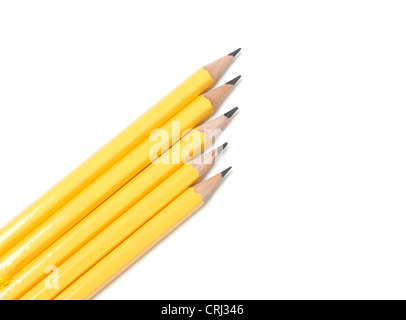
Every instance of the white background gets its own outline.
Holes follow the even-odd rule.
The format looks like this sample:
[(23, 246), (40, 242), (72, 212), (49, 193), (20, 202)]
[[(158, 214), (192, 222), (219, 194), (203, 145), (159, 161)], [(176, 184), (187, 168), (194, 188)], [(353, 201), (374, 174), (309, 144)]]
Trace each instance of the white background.
[(221, 108), (222, 113), (238, 104), (240, 111), (217, 144), (229, 141), (229, 149), (210, 174), (233, 164), (233, 170), (217, 193), (206, 206), (95, 298), (103, 299), (333, 299), (406, 298), (406, 209), (405, 199), (406, 187), (406, 90), (406, 3), (399, 1), (232, 1), (3, 1), (0, 5), (0, 225), (3, 225), (199, 67), (241, 46), (243, 50), (219, 83), (241, 74), (243, 79)]

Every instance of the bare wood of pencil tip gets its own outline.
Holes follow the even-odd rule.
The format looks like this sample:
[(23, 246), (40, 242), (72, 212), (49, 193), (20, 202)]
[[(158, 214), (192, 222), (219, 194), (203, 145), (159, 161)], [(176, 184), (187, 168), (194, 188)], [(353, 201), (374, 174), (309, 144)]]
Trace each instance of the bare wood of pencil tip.
[(208, 99), (211, 103), (215, 111), (218, 107), (219, 107), (225, 98), (234, 87), (234, 86), (238, 81), (241, 77), (242, 76), (238, 76), (224, 84), (205, 93), (204, 92), (204, 97)]
[(201, 195), (202, 197), (203, 202), (206, 202), (207, 200), (213, 193), (217, 188), (222, 181), (224, 177), (231, 169), (231, 166), (220, 173), (214, 176), (195, 185), (194, 186), (194, 192)]
[(238, 109), (238, 107), (236, 107), (222, 115), (212, 120), (206, 122), (200, 125), (199, 125), (197, 129), (201, 132), (205, 132), (206, 138), (208, 140), (214, 141), (217, 136), (221, 133), (230, 122), (231, 121), (233, 116), (236, 112)]
[(223, 74), (225, 70), (231, 62), (241, 49), (242, 48), (239, 48), (231, 53), (211, 63), (210, 63), (202, 68), (206, 69), (215, 82), (219, 79), (219, 77)]
[(200, 178), (204, 176), (209, 170), (213, 165), (218, 156), (221, 154), (228, 144), (227, 142), (221, 146), (213, 150), (202, 155), (197, 158), (190, 161), (190, 163), (199, 174)]

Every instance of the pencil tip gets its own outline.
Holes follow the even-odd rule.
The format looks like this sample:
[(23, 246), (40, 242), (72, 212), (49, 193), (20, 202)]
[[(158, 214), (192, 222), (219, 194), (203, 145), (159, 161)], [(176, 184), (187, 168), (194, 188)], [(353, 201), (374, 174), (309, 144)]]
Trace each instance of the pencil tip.
[(232, 167), (230, 165), (230, 167), (221, 172), (222, 177), (223, 177), (230, 171)]
[(234, 57), (240, 52), (241, 48), (239, 48), (229, 54), (227, 55)]
[(226, 118), (231, 118), (238, 109), (238, 107), (236, 107), (232, 109), (224, 114), (224, 116), (228, 117)]
[(218, 147), (217, 152), (218, 154), (222, 153), (223, 150), (227, 147), (228, 143), (229, 142), (225, 142), (222, 146)]
[(235, 85), (239, 80), (241, 77), (241, 75), (238, 76), (226, 83), (227, 84), (231, 85)]

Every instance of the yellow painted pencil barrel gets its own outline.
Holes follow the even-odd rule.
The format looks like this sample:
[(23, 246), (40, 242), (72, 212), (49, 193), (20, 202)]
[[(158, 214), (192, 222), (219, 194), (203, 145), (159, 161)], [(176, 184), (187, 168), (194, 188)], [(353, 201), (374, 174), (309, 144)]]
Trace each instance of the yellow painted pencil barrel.
[[(234, 108), (226, 114), (205, 123), (189, 133), (179, 142), (134, 178), (105, 202), (59, 239), (16, 274), (12, 278), (9, 284), (0, 293), (0, 299), (9, 300), (18, 299), (34, 285), (47, 275), (44, 271), (48, 265), (60, 265), (68, 258), (128, 209), (192, 157), (211, 144), (213, 140), (213, 136), (222, 131), (229, 122), (232, 115), (238, 108)], [(220, 147), (225, 148), (226, 144)]]
[[(200, 69), (191, 76), (124, 130), (72, 172), (0, 230), (0, 257), (4, 254), (54, 213), (61, 208), (129, 152), (147, 138), (151, 130), (158, 128), (186, 106), (214, 83), (223, 72), (239, 50), (232, 53)], [(0, 286), (9, 280), (2, 279), (0, 274)]]
[[(151, 135), (149, 140), (145, 140), (133, 150), (81, 192), (81, 193), (28, 235), (18, 244), (0, 258), (0, 277), (7, 281), (33, 259), (72, 227), (124, 185), (159, 156), (158, 154), (151, 156), (150, 151), (158, 145), (160, 150), (166, 151), (171, 145), (180, 139), (179, 133), (185, 134), (200, 123), (214, 111), (233, 87), (239, 77), (198, 97), (170, 120), (158, 131)], [(177, 136), (173, 129), (174, 123), (179, 131)], [(166, 138), (161, 137), (163, 131)]]
[(143, 226), (134, 234), (86, 273), (54, 299), (57, 300), (85, 300), (92, 296), (102, 286), (133, 261), (156, 242), (185, 216), (190, 212), (199, 208), (202, 204), (202, 199), (200, 195), (194, 193), (192, 189), (189, 189), (180, 196)]
[(26, 300), (48, 300), (52, 299), (117, 246), (185, 190), (199, 179), (201, 174), (204, 174), (213, 163), (213, 161), (202, 161), (202, 163), (197, 165), (190, 163), (183, 166), (174, 173), (120, 217), (88, 243), (61, 265), (58, 268), (58, 288), (47, 288), (46, 284), (49, 282), (49, 276), (40, 282), (24, 295), (21, 299)]
[[(214, 191), (221, 179), (217, 176), (200, 183), (200, 190), (204, 189), (204, 191), (199, 191), (199, 184), (195, 187), (189, 188), (167, 206), (128, 238), (66, 289), (53, 299), (56, 300), (83, 300), (91, 298), (107, 284), (146, 252), (191, 215), (203, 205), (210, 193)], [(201, 184), (205, 184), (206, 188), (202, 188)]]

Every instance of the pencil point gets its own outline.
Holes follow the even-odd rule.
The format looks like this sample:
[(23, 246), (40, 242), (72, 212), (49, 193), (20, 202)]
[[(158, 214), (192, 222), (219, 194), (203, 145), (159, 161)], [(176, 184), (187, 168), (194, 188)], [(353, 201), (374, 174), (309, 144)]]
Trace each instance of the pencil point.
[(230, 171), (232, 167), (230, 165), (230, 167), (221, 172), (222, 177), (223, 177)]
[(218, 147), (217, 152), (219, 154), (221, 154), (226, 147), (227, 147), (228, 143), (229, 142), (225, 142), (222, 146)]
[(231, 110), (225, 113), (224, 116), (228, 117), (226, 118), (231, 118), (238, 109), (238, 107), (236, 107)]
[(241, 48), (238, 48), (238, 49), (234, 51), (227, 55), (234, 57), (240, 52)]
[(231, 85), (235, 85), (239, 80), (241, 77), (241, 75), (238, 76), (226, 83), (227, 84)]
[[(233, 90), (235, 86), (229, 84), (230, 82), (228, 84), (224, 84), (216, 88), (211, 90), (204, 93), (203, 96), (209, 100), (215, 110), (217, 110), (228, 94)], [(235, 79), (231, 80), (234, 81)]]
[(235, 55), (241, 50), (239, 49), (238, 49), (233, 52), (213, 62), (208, 64), (203, 67), (209, 73), (212, 78), (214, 83), (215, 83), (224, 72), (225, 70), (233, 60)]
[(224, 115), (220, 115), (214, 119), (206, 122), (198, 126), (198, 131), (207, 134), (206, 139), (207, 140), (214, 141), (218, 136), (227, 126), (232, 120), (232, 118), (228, 118), (228, 117)]

